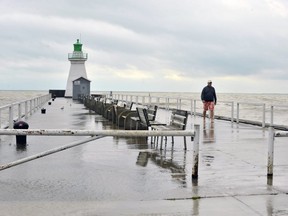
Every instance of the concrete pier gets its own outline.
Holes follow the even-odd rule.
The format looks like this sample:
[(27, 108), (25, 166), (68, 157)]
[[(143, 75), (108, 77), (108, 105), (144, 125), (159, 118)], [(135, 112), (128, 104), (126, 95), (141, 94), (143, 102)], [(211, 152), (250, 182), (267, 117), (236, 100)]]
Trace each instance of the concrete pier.
[[(175, 137), (173, 148), (169, 136), (165, 149), (161, 150), (156, 144), (151, 144), (149, 138), (106, 137), (39, 159), (4, 170), (0, 172), (0, 216), (33, 215), (148, 215), (240, 215), (288, 215), (288, 162), (287, 158), (288, 152), (287, 137), (276, 137), (274, 145), (274, 170), (273, 178), (267, 178), (268, 130), (261, 127), (216, 120), (212, 123), (207, 119), (204, 123), (202, 118), (189, 117), (187, 126), (189, 130), (196, 124), (200, 125), (200, 135), (198, 180), (192, 180), (193, 142), (187, 138), (187, 150), (183, 151), (183, 137)], [(94, 112), (87, 109), (81, 104), (68, 98), (57, 98), (49, 105), (45, 105), (46, 115), (41, 114), (41, 109), (27, 119), (30, 129), (58, 129), (93, 130), (118, 129), (116, 125)], [(0, 164), (4, 164), (73, 142), (80, 141), (84, 137), (74, 136), (27, 136), (27, 147), (17, 149), (15, 136), (1, 136), (0, 145)], [(157, 115), (158, 121), (168, 121), (167, 111), (159, 109)]]

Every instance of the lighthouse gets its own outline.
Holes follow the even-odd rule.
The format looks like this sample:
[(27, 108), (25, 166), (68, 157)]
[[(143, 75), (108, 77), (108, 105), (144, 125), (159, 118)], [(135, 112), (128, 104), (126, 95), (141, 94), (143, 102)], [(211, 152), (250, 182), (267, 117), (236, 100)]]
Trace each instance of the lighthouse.
[(69, 53), (68, 55), (68, 59), (71, 63), (69, 74), (66, 87), (65, 96), (66, 97), (72, 97), (73, 91), (73, 81), (81, 77), (87, 79), (87, 77), (85, 65), (85, 61), (87, 60), (88, 56), (88, 54), (82, 52), (82, 45), (79, 41), (79, 39), (77, 39), (77, 41), (74, 45), (74, 49), (73, 53)]

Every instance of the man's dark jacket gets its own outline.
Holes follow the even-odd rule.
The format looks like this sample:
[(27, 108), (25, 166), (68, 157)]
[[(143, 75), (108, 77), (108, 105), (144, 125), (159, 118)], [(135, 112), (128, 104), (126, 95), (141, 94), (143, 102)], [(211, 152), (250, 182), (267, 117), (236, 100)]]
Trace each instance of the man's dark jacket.
[(204, 101), (202, 100), (207, 101), (214, 101), (215, 105), (217, 101), (216, 93), (214, 87), (207, 85), (207, 86), (203, 88), (201, 95), (201, 100)]

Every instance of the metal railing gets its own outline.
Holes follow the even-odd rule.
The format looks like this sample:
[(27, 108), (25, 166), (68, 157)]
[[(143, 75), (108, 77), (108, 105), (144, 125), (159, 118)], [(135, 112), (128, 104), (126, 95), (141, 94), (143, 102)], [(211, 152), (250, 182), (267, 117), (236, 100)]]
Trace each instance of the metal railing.
[(274, 160), (274, 143), (275, 137), (288, 137), (288, 132), (286, 131), (281, 131), (275, 132), (275, 129), (273, 127), (269, 127), (268, 145), (268, 152), (267, 169), (267, 175), (268, 177), (272, 177), (273, 176)]
[(83, 53), (81, 50), (80, 52), (78, 51), (72, 53), (68, 53), (68, 57), (69, 61), (70, 59), (74, 60), (72, 59), (78, 60), (76, 59), (83, 60), (87, 60), (88, 56), (88, 55), (87, 53)]
[(50, 94), (46, 94), (46, 95), (41, 96), (26, 100), (6, 105), (0, 107), (0, 129), (4, 127), (5, 128), (13, 128), (13, 125), (14, 121), (20, 120), (23, 118), (27, 119), (28, 116), (31, 115), (38, 109), (46, 102), (51, 99), (51, 95)]
[(43, 152), (15, 161), (6, 164), (0, 165), (0, 171), (33, 160), (46, 156), (80, 145), (103, 137), (110, 136), (129, 137), (168, 136), (191, 136), (191, 140), (193, 138), (194, 142), (193, 161), (192, 176), (194, 179), (198, 177), (199, 143), (200, 127), (199, 125), (195, 125), (195, 130), (167, 131), (148, 130), (146, 131), (141, 130), (137, 131), (117, 130), (71, 130), (67, 129), (63, 130), (49, 129), (0, 129), (0, 135), (12, 135), (21, 136), (25, 135), (52, 136), (93, 136), (87, 139), (78, 141), (59, 147)]
[[(257, 125), (264, 127), (269, 126), (279, 126), (288, 127), (288, 125), (275, 124), (274, 118), (276, 112), (274, 108), (277, 106), (279, 108), (285, 109), (286, 113), (288, 110), (288, 106), (273, 105), (269, 107), (264, 103), (235, 102), (233, 101), (217, 101), (217, 112), (214, 117), (217, 118), (227, 120), (238, 123), (249, 123)], [(197, 116), (202, 116), (203, 105), (202, 101), (191, 98), (171, 97), (165, 97), (146, 95), (141, 96), (132, 94), (118, 94), (116, 93), (111, 95), (107, 93), (105, 97), (110, 98), (117, 100), (128, 102), (134, 102), (136, 105), (141, 104), (154, 104), (165, 109), (181, 109), (189, 111), (191, 115)], [(270, 115), (270, 118), (267, 118), (267, 114)]]

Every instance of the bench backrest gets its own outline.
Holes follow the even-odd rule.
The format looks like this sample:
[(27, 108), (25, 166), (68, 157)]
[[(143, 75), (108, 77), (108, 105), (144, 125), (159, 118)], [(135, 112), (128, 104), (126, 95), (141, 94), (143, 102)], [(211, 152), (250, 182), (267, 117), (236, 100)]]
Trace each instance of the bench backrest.
[(135, 102), (128, 102), (124, 104), (125, 109), (130, 110), (131, 110), (134, 103)]
[(147, 129), (149, 124), (147, 110), (145, 108), (141, 107), (137, 107), (136, 110), (139, 118), (139, 122), (141, 125), (143, 127)]
[(172, 112), (170, 124), (172, 126), (179, 128), (181, 130), (185, 130), (186, 128), (188, 115), (188, 111), (180, 110), (176, 110), (172, 111)]
[(147, 113), (149, 122), (150, 121), (155, 121), (157, 111), (158, 107), (159, 106), (154, 105), (156, 106), (151, 105), (147, 107)]

